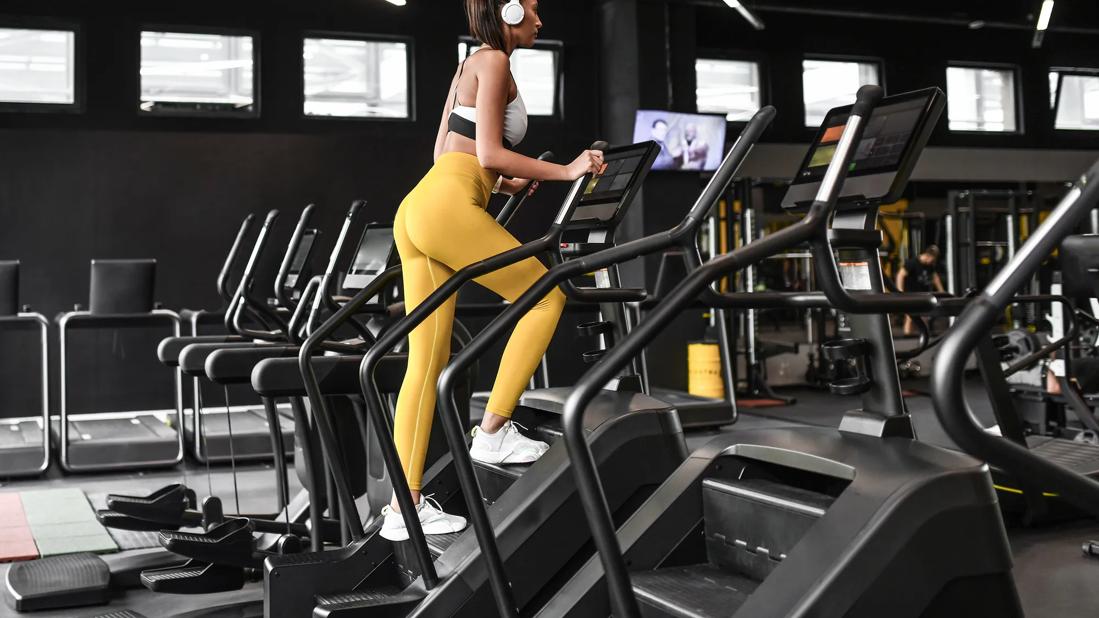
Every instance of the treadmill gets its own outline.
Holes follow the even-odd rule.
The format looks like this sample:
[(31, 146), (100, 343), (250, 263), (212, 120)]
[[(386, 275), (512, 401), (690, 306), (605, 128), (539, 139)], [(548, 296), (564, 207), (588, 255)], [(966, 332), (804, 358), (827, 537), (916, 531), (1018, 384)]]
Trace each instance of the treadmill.
[[(20, 261), (0, 261), (0, 332), (5, 338), (24, 336), (27, 331), (36, 332), (38, 336), (40, 387), (36, 397), (40, 399), (40, 412), (37, 417), (27, 415), (27, 409), (16, 409), (14, 415), (4, 414), (0, 419), (0, 477), (12, 478), (38, 475), (46, 471), (49, 465), (50, 449), (45, 430), (49, 425), (49, 385), (48, 334), (49, 322), (45, 316), (31, 311), (29, 306), (20, 307), (18, 299)], [(26, 388), (26, 399), (31, 400), (32, 388)], [(24, 398), (21, 392), (17, 397), (22, 402)], [(8, 359), (14, 359), (17, 355), (11, 354)]]
[(70, 391), (72, 334), (76, 330), (124, 329), (166, 325), (173, 336), (180, 336), (181, 318), (175, 311), (155, 308), (153, 300), (156, 260), (99, 260), (91, 261), (90, 308), (61, 314), (57, 319), (59, 335), (60, 395), (59, 419), (52, 427), (52, 438), (57, 445), (59, 463), (66, 472), (121, 470), (175, 466), (182, 461), (184, 454), (183, 433), (176, 430), (183, 416), (183, 396), (180, 374), (174, 372), (173, 409), (85, 413), (75, 414), (70, 411), (72, 395)]
[[(855, 105), (830, 110), (782, 203), (807, 215), (798, 223), (712, 260), (690, 274), (642, 324), (581, 379), (567, 403), (563, 433), (600, 559), (589, 561), (542, 609), (540, 616), (646, 616), (739, 617), (1022, 616), (1022, 610), (1011, 572), (1011, 554), (987, 465), (972, 457), (917, 441), (901, 393), (888, 314), (964, 305), (928, 294), (884, 294), (878, 251), (877, 208), (898, 198), (944, 106), (943, 93), (934, 88), (881, 99), (881, 88), (864, 86)], [(713, 299), (728, 307), (833, 306), (841, 311), (844, 338), (826, 346), (828, 357), (847, 369), (829, 388), (861, 399), (861, 408), (847, 412), (839, 428), (787, 427), (734, 431), (721, 435), (693, 453), (621, 527), (607, 510), (602, 496), (614, 485), (593, 466), (592, 449), (581, 430), (600, 385), (658, 334), (680, 310), (717, 279), (808, 241), (822, 293), (729, 293)]]

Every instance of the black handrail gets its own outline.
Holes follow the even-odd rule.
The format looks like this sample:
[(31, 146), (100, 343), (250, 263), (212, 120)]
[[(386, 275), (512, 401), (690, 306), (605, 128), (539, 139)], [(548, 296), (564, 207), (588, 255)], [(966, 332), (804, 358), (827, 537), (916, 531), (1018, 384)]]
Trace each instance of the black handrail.
[[(563, 437), (569, 452), (578, 491), (606, 576), (612, 613), (621, 618), (636, 618), (641, 615), (631, 585), (627, 567), (616, 537), (614, 523), (591, 449), (585, 438), (583, 417), (588, 405), (607, 381), (644, 349), (683, 308), (721, 277), (803, 243), (827, 244), (827, 225), (849, 166), (864, 129), (864, 118), (868, 117), (882, 96), (881, 88), (866, 86), (860, 89), (833, 158), (829, 165), (816, 198), (805, 217), (799, 222), (726, 254), (714, 258), (691, 272), (645, 320), (613, 348), (590, 370), (582, 377), (566, 400), (563, 418)], [(829, 274), (826, 269), (818, 269), (825, 279)], [(828, 262), (834, 261), (829, 251)]]
[[(282, 325), (280, 317), (268, 307), (262, 304), (248, 302), (248, 294), (250, 286), (254, 283), (254, 272), (266, 247), (271, 228), (279, 216), (279, 210), (271, 210), (267, 214), (258, 234), (253, 249), (237, 287), (231, 304), (232, 310), (227, 312), (225, 317), (226, 327), (230, 332), (235, 332), (245, 336), (253, 336), (253, 332), (242, 325), (241, 316), (245, 307), (254, 312), (258, 318), (262, 321), (277, 325)], [(265, 333), (259, 333), (259, 338), (267, 337)]]
[(217, 279), (217, 288), (219, 295), (227, 305), (227, 311), (231, 309), (228, 304), (232, 302), (233, 293), (229, 288), (232, 268), (240, 252), (244, 239), (251, 227), (254, 221), (254, 214), (249, 213), (244, 219), (241, 224)]
[[(349, 353), (360, 353), (364, 350), (325, 343), (324, 340), (343, 324), (354, 319), (354, 315), (401, 274), (400, 265), (385, 270), (341, 307), (317, 329), (311, 333), (299, 352), (299, 366), (305, 388), (318, 421), (319, 436), (330, 452), (339, 452), (331, 413), (325, 401), (309, 359), (319, 348), (334, 349)], [(422, 529), (419, 524), (407, 481), (393, 438), (393, 431), (389, 417), (383, 408), (374, 406), (371, 388), (364, 388), (368, 415), (375, 427), (385, 466), (389, 473), (426, 587), (430, 589), (439, 582)], [(354, 524), (351, 535), (356, 540), (361, 539), (364, 533), (357, 523), (360, 519), (349, 481), (342, 469), (333, 471), (333, 480), (338, 500), (344, 513)], [(529, 186), (509, 198), (498, 218), (510, 218), (529, 194)], [(381, 349), (388, 340), (384, 337), (379, 341), (370, 342), (369, 350)], [(333, 264), (329, 264), (329, 272), (319, 286), (323, 290), (329, 286)], [(390, 333), (406, 321), (407, 317), (385, 332)], [(547, 159), (552, 157), (552, 153), (546, 152), (538, 158)], [(389, 344), (390, 348), (398, 343), (399, 339)], [(433, 295), (420, 305), (426, 305)], [(340, 236), (346, 235), (346, 226)]]
[(1059, 494), (1063, 499), (1094, 515), (1099, 515), (1099, 482), (1035, 455), (1026, 448), (990, 434), (976, 421), (965, 397), (963, 379), (965, 361), (998, 320), (1018, 289), (1028, 282), (1046, 257), (1065, 237), (1073, 232), (1089, 211), (1099, 203), (1099, 162), (1095, 162), (1079, 179), (1058, 205), (991, 282), (970, 302), (942, 343), (933, 370), (930, 383), (933, 406), (944, 429), (961, 450), (1003, 469), (1020, 480)]
[[(366, 200), (354, 200), (349, 208), (335, 242), (324, 272), (318, 285), (319, 289), (318, 295), (314, 297), (309, 317), (305, 326), (307, 335), (312, 333), (316, 318), (320, 315), (322, 306), (331, 301), (331, 294), (337, 266), (341, 251), (344, 246), (352, 224), (356, 218), (359, 211), (365, 208)], [(333, 313), (338, 311), (339, 307), (330, 304), (329, 307)]]
[(274, 283), (274, 295), (282, 307), (294, 307), (292, 299), (287, 296), (285, 284), (306, 230), (306, 223), (310, 220), (315, 204), (309, 204), (302, 211), (298, 224), (294, 230), (283, 260), (277, 273)]
[[(253, 299), (250, 294), (255, 283), (255, 272), (259, 266), (258, 262), (266, 245), (265, 243), (258, 243), (250, 259), (238, 288), (240, 292), (238, 305), (232, 313), (232, 323), (238, 333), (258, 340), (273, 341), (294, 340), (293, 334), (289, 332), (288, 324), (278, 312), (268, 305), (266, 301)], [(315, 206), (311, 204), (304, 208), (294, 229), (281, 266), (275, 279), (276, 298), (282, 308), (293, 310), (295, 303), (285, 296), (284, 285), (292, 262), (300, 245)], [(266, 316), (276, 326), (267, 330), (250, 329), (243, 324), (242, 311), (246, 306), (256, 313)]]
[[(555, 265), (486, 326), (451, 362), (440, 376), (438, 385), (440, 414), (448, 426), (457, 423), (458, 413), (454, 395), (458, 376), (490, 348), (505, 331), (509, 330), (556, 286), (567, 284), (574, 277), (677, 245), (694, 248), (696, 234), (699, 226), (724, 192), (763, 131), (767, 128), (775, 114), (775, 109), (769, 106), (762, 109), (752, 118), (682, 222), (671, 229)], [(475, 506), (470, 504), (471, 516), (482, 551), (489, 558), (490, 580), (499, 605), (501, 599), (506, 598), (512, 603), (510, 613), (502, 606), (498, 607), (503, 615), (514, 615), (514, 605), (495, 539), (486, 514), (481, 524), (472, 514)], [(461, 433), (452, 428), (447, 432), (455, 462), (462, 460), (468, 465), (468, 480), (459, 475), (460, 482), (476, 484), (469, 455)], [(623, 299), (634, 300), (626, 290), (575, 288), (583, 291), (585, 297), (603, 301)], [(483, 513), (483, 504), (476, 507)]]

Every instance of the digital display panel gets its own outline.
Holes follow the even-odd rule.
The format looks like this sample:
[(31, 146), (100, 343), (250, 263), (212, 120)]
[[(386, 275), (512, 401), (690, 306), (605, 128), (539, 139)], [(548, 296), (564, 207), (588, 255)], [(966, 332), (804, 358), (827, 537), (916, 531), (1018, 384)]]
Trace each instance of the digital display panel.
[(309, 230), (304, 233), (299, 246), (291, 263), (289, 272), (292, 274), (300, 274), (306, 262), (311, 254), (312, 248), (316, 239), (316, 231)]
[(376, 275), (385, 269), (389, 260), (393, 245), (393, 236), (391, 227), (381, 227), (371, 226), (366, 228), (358, 246), (356, 256), (349, 271), (349, 275)]
[(622, 200), (640, 175), (647, 170), (653, 158), (655, 144), (650, 141), (625, 147), (610, 149), (604, 152), (604, 164), (602, 170), (591, 178), (585, 186), (577, 207), (571, 218), (573, 221), (588, 220), (609, 221), (615, 217)]
[(657, 170), (700, 171), (714, 171), (719, 167), (723, 157), (727, 121), (725, 115), (687, 114), (655, 110), (638, 110), (635, 120), (634, 142), (652, 140), (661, 148), (651, 169)]
[[(848, 174), (852, 176), (883, 173), (896, 171), (911, 140), (916, 133), (927, 106), (927, 97), (916, 97), (877, 107), (866, 124), (862, 138), (857, 147)], [(836, 152), (838, 143), (849, 114), (845, 113), (830, 115), (826, 120), (826, 128), (821, 131), (807, 162), (798, 173), (797, 182), (815, 181), (823, 177)]]

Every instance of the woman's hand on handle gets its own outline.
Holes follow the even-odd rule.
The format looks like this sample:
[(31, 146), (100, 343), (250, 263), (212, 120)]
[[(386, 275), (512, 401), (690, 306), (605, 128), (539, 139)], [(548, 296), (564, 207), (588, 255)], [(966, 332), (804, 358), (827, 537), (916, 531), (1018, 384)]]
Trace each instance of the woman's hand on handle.
[(602, 150), (585, 150), (571, 163), (567, 167), (567, 180), (575, 180), (580, 178), (589, 173), (597, 174), (601, 173), (604, 163), (604, 156)]

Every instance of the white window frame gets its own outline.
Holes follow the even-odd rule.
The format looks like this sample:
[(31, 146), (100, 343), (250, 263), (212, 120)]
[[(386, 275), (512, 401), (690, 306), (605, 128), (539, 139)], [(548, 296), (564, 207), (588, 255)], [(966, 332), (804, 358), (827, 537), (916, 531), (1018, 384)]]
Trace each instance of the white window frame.
[(754, 66), (756, 73), (758, 88), (758, 106), (755, 111), (767, 105), (766, 87), (767, 83), (764, 63), (758, 58), (744, 56), (724, 55), (716, 53), (701, 51), (695, 60), (695, 77), (696, 81), (695, 90), (696, 111), (700, 113), (706, 113), (725, 114), (728, 123), (746, 123), (755, 112), (751, 112), (743, 119), (730, 119), (729, 114), (733, 113), (721, 110), (711, 109), (702, 110), (698, 105), (698, 72), (697, 65), (698, 61), (731, 62), (747, 63)]
[(73, 62), (72, 66), (73, 80), (73, 101), (68, 103), (24, 101), (0, 101), (0, 113), (80, 113), (84, 111), (84, 72), (83, 34), (81, 26), (71, 22), (47, 20), (0, 19), (0, 28), (19, 30), (62, 31), (71, 33), (73, 37)]
[[(312, 121), (390, 122), (415, 122), (417, 114), (416, 100), (415, 57), (415, 40), (411, 37), (361, 33), (324, 31), (305, 31), (301, 39), (301, 54), (299, 93), (300, 97), (299, 106), (300, 117)], [(405, 45), (406, 55), (407, 109), (405, 117), (312, 115), (306, 113), (304, 50), (306, 39), (339, 39), (366, 42), (393, 43), (401, 43)]]
[[(805, 66), (806, 61), (866, 64), (874, 66), (877, 74), (877, 85), (886, 91), (885, 67), (882, 58), (862, 56), (817, 54), (807, 54), (802, 57), (800, 65), (801, 71), (799, 77), (802, 87), (801, 101), (802, 105), (802, 115), (801, 122), (805, 128), (814, 132), (819, 128), (819, 124), (810, 124), (807, 117), (808, 109), (806, 102), (806, 93), (804, 92)], [(850, 103), (856, 102), (853, 94)]]
[[(949, 133), (968, 135), (1019, 135), (1025, 133), (1023, 100), (1020, 88), (1022, 82), (1020, 69), (1017, 65), (959, 61), (948, 61), (943, 71), (943, 79), (946, 86), (947, 103), (946, 110), (947, 118), (946, 126)], [(978, 70), (1006, 71), (1012, 74), (1012, 91), (1014, 106), (1015, 126), (1013, 130), (951, 129), (949, 116), (950, 96), (947, 73), (950, 68), (956, 68)]]
[[(259, 118), (261, 114), (261, 36), (259, 30), (212, 28), (157, 24), (142, 24), (137, 32), (137, 56), (136, 105), (138, 115), (146, 117), (234, 118), (250, 119)], [(147, 32), (152, 32), (172, 34), (186, 34), (247, 37), (252, 38), (252, 76), (253, 84), (251, 109), (232, 110), (228, 109), (219, 109), (211, 110), (187, 108), (163, 108), (143, 109), (141, 72), (142, 58), (141, 37)]]

